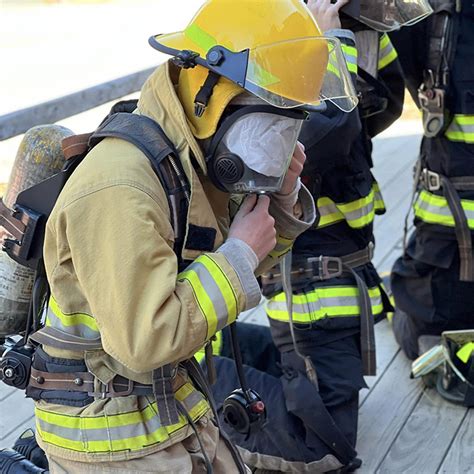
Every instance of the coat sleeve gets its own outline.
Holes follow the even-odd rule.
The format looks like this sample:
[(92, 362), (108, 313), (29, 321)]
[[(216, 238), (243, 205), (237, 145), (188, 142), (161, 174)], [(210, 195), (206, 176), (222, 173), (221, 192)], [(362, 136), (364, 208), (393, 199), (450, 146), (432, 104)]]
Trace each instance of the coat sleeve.
[(383, 34), (380, 39), (378, 63), (378, 80), (386, 87), (388, 94), (388, 98), (387, 108), (382, 112), (367, 118), (366, 123), (368, 133), (371, 138), (380, 133), (387, 128), (399, 118), (403, 110), (404, 99), (405, 83), (397, 51), (390, 40), (388, 34)]
[(168, 213), (154, 196), (139, 186), (116, 184), (82, 196), (61, 211), (67, 230), (67, 238), (77, 278), (99, 328), (104, 349), (107, 353), (134, 372), (143, 373), (167, 364), (189, 358), (218, 331), (235, 320), (239, 313), (259, 301), (260, 295), (251, 295), (243, 288), (238, 272), (221, 253), (209, 253), (201, 255), (183, 272), (178, 274), (177, 259), (172, 248)]

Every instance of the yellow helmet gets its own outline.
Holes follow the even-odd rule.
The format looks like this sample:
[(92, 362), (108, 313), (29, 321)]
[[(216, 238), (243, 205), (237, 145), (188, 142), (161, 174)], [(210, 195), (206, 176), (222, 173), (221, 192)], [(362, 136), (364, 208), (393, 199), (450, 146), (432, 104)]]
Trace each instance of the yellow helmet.
[(311, 13), (301, 0), (207, 0), (183, 32), (153, 36), (148, 40), (153, 47), (174, 57), (177, 64), (187, 69), (200, 65), (219, 75), (224, 77), (276, 107), (285, 108), (320, 105), (321, 100), (331, 100), (343, 110), (350, 111), (358, 104), (338, 39), (323, 37)]

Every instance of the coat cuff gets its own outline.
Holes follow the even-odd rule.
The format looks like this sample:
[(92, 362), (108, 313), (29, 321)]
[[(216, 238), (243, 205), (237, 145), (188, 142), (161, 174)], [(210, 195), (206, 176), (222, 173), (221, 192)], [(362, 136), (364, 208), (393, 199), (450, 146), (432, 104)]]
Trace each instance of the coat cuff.
[[(287, 196), (281, 196), (276, 194), (271, 196), (269, 211), (275, 220), (275, 227), (278, 234), (288, 239), (293, 240), (303, 232), (312, 226), (316, 218), (316, 211), (314, 201), (310, 193), (303, 184), (298, 193), (298, 199), (291, 213), (286, 208), (285, 203)], [(294, 211), (298, 208), (298, 212)]]
[(260, 288), (254, 273), (255, 269), (255, 259), (258, 265), (258, 260), (252, 249), (244, 242), (238, 239), (231, 238), (217, 249), (217, 253), (222, 254), (233, 268), (239, 280), (245, 298), (244, 311), (251, 309), (258, 305), (261, 299), (261, 293)]

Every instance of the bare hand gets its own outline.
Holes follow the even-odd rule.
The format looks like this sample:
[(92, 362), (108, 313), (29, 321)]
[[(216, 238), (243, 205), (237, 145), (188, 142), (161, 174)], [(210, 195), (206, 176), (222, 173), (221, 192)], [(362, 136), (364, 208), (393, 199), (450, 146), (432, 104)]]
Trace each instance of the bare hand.
[(270, 200), (268, 196), (263, 195), (259, 196), (255, 195), (249, 195), (244, 200), (239, 210), (235, 216), (229, 230), (229, 237), (240, 239), (249, 245), (255, 253), (260, 263), (276, 245), (276, 238), (275, 221), (268, 211)]
[(341, 28), (341, 22), (339, 16), (339, 10), (351, 0), (336, 0), (336, 3), (332, 4), (330, 0), (308, 0), (307, 5), (314, 17), (322, 33), (324, 33), (332, 29)]
[(301, 142), (297, 142), (289, 168), (286, 174), (281, 188), (278, 194), (285, 195), (290, 194), (295, 188), (297, 180), (301, 173), (303, 169), (304, 164), (306, 160), (306, 156), (304, 152), (304, 146)]

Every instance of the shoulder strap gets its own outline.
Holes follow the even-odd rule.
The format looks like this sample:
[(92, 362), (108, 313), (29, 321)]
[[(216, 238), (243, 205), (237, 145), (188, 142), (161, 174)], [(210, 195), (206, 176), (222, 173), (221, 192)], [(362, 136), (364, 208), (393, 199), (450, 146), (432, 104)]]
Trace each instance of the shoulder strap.
[(180, 260), (186, 229), (186, 220), (190, 194), (190, 187), (175, 148), (158, 123), (152, 119), (141, 115), (121, 112), (109, 116), (89, 138), (88, 143), (89, 151), (105, 137), (113, 137), (122, 139), (131, 143), (141, 150), (148, 158), (167, 195), (171, 218), (171, 222), (175, 235), (175, 252)]

